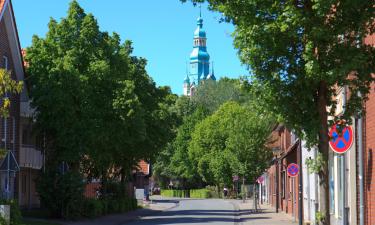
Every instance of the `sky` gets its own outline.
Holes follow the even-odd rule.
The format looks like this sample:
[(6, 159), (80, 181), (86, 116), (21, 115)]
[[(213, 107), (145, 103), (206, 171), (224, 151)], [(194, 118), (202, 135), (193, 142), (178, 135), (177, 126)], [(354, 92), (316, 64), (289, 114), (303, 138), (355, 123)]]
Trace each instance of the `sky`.
[[(97, 19), (101, 30), (120, 34), (122, 40), (133, 40), (134, 55), (148, 59), (147, 70), (158, 86), (170, 85), (175, 94), (182, 94), (183, 81), (186, 75), (186, 67), (193, 44), (193, 33), (196, 27), (196, 20), (199, 15), (199, 7), (194, 7), (192, 3), (182, 3), (178, 0), (82, 0), (78, 0), (79, 4), (83, 7), (86, 13), (92, 13)], [(207, 48), (211, 58), (214, 62), (215, 76), (219, 78), (224, 76), (234, 78), (248, 74), (246, 67), (241, 64), (237, 54), (237, 50), (233, 47), (233, 39), (231, 34), (234, 30), (233, 24), (219, 23), (220, 14), (208, 10), (206, 5), (202, 5), (202, 16), (204, 20), (204, 27), (207, 33)], [(70, 0), (12, 0), (22, 49), (31, 45), (32, 36), (36, 34), (40, 37), (44, 37), (48, 29), (47, 25), (51, 17), (58, 20), (66, 15)]]

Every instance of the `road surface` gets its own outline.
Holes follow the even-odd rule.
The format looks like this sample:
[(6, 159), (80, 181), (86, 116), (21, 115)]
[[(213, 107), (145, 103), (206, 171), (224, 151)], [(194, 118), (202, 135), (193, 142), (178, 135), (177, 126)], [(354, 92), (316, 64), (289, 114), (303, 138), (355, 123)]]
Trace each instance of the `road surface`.
[(164, 211), (158, 213), (151, 216), (143, 217), (135, 221), (130, 222), (124, 224), (129, 225), (201, 225), (205, 224), (224, 225), (238, 225), (238, 206), (233, 202), (223, 200), (219, 199), (203, 199), (205, 200), (182, 199), (174, 208)]

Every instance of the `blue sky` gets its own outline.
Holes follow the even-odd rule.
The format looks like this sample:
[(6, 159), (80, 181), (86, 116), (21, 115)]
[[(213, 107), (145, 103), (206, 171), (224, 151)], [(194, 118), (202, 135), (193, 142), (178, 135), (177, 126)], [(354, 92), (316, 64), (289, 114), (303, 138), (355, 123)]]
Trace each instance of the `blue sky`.
[[(179, 0), (138, 0), (134, 1), (124, 0), (79, 0), (80, 5), (88, 12), (93, 13), (99, 23), (101, 30), (119, 33), (123, 41), (127, 39), (133, 40), (134, 54), (146, 58), (148, 62), (147, 70), (158, 85), (170, 85), (174, 93), (182, 94), (182, 87), (186, 72), (186, 62), (192, 49), (193, 33), (196, 27), (196, 19), (199, 14), (199, 8), (189, 3), (182, 4)], [(214, 62), (215, 76), (219, 78), (224, 76), (235, 77), (248, 74), (245, 67), (241, 65), (236, 52), (233, 46), (231, 34), (234, 29), (231, 24), (219, 23), (220, 14), (209, 11), (203, 4), (202, 14), (207, 35), (207, 45), (211, 58)], [(33, 34), (44, 37), (47, 30), (47, 24), (50, 17), (57, 19), (65, 17), (70, 0), (12, 0), (22, 48), (29, 47)]]

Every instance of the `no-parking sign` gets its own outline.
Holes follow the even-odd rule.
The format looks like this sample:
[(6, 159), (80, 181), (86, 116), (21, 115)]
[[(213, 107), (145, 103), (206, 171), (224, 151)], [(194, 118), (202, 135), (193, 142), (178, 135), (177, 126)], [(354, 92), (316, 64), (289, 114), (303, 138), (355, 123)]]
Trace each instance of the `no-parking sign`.
[(329, 132), (329, 136), (331, 137), (329, 144), (331, 148), (334, 152), (339, 153), (341, 154), (346, 152), (351, 146), (353, 142), (353, 131), (351, 127), (352, 126), (346, 126), (342, 128), (341, 134), (339, 134), (339, 125), (334, 124), (331, 128)]
[(293, 163), (292, 163), (290, 164), (289, 164), (287, 168), (287, 172), (290, 177), (293, 177), (298, 176), (299, 172), (299, 166), (297, 164)]

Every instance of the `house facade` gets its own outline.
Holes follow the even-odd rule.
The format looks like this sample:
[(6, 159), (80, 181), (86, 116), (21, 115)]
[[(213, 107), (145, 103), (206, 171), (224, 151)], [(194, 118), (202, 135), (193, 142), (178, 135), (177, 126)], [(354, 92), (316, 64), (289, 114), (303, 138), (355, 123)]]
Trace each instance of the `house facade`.
[(300, 147), (299, 140), (294, 133), (289, 130), (283, 125), (279, 125), (272, 131), (272, 149), (274, 153), (274, 158), (270, 167), (263, 176), (264, 177), (262, 185), (264, 192), (262, 201), (275, 207), (276, 212), (282, 211), (288, 214), (298, 220), (299, 216), (299, 201), (298, 197), (299, 183), (299, 176), (289, 176), (287, 169), (289, 165), (293, 163), (299, 165), (300, 165), (299, 155), (300, 153)]
[[(17, 198), (21, 207), (28, 207), (39, 206), (39, 199), (35, 189), (35, 179), (43, 164), (43, 157), (41, 152), (36, 146), (36, 139), (32, 134), (32, 111), (30, 107), (26, 85), (25, 82), (22, 94), (9, 96), (11, 101), (9, 118), (0, 118), (1, 140), (1, 148), (5, 150), (7, 154), (0, 167), (0, 190), (2, 198)], [(12, 79), (19, 81), (23, 81), (25, 77), (23, 59), (14, 16), (12, 5), (10, 0), (0, 0), (0, 67), (8, 70), (11, 74)]]

